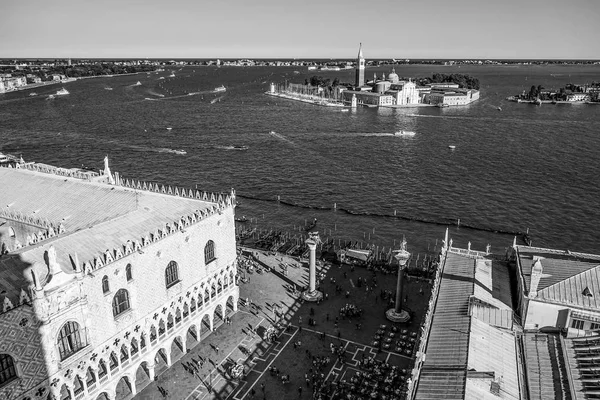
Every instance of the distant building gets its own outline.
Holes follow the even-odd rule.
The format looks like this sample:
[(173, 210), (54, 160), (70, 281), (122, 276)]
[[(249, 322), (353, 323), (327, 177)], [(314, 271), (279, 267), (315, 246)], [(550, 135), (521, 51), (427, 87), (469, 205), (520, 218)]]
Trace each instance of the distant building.
[(479, 99), (479, 91), (471, 89), (433, 89), (430, 93), (424, 97), (425, 101), (426, 102), (433, 105), (439, 105), (443, 104), (451, 106), (467, 105), (476, 100)]
[(396, 83), (392, 83), (391, 87), (391, 91), (395, 93), (395, 104), (400, 105), (410, 105), (419, 104), (420, 100), (420, 96), (415, 83), (409, 80), (408, 82), (404, 81), (400, 81)]
[(356, 87), (360, 87), (364, 86), (365, 82), (364, 74), (365, 72), (365, 61), (362, 50), (362, 44), (361, 42), (359, 49), (356, 65), (356, 70), (355, 77), (356, 75), (355, 84)]
[(376, 106), (393, 105), (394, 97), (390, 94), (384, 94), (371, 92), (367, 91), (362, 91), (346, 90), (341, 93), (344, 104), (352, 104), (352, 99), (354, 95), (356, 99), (357, 105), (365, 105)]

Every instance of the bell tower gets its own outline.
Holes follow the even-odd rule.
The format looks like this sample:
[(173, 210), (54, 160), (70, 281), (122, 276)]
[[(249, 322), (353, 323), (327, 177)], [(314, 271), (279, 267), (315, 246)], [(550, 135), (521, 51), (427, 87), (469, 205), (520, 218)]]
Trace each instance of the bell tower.
[(362, 47), (362, 43), (360, 43), (359, 51), (358, 53), (356, 65), (356, 76), (355, 85), (358, 87), (364, 86), (365, 82), (364, 78), (365, 66), (365, 60), (363, 56)]

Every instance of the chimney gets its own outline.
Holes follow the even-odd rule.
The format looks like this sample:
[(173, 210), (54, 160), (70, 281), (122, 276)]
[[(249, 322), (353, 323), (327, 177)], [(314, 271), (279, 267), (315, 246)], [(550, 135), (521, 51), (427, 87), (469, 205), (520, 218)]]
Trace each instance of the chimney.
[(543, 273), (543, 269), (540, 257), (534, 256), (533, 261), (534, 259), (534, 264), (532, 267), (531, 274), (530, 287), (528, 295), (528, 299), (533, 299), (537, 297), (537, 289), (541, 278)]

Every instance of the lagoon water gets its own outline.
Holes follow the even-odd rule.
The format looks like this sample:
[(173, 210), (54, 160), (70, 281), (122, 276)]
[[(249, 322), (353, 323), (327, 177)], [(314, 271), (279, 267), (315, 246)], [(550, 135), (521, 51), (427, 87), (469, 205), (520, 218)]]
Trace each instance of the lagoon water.
[[(435, 72), (472, 74), (481, 80), (481, 100), (464, 108), (356, 109), (348, 112), (265, 96), (269, 82), (302, 82), (314, 72), (292, 67), (179, 67), (158, 73), (82, 80), (64, 85), (71, 93), (47, 102), (46, 96), (58, 91), (60, 84), (36, 89), (38, 96), (28, 97), (29, 91), (0, 95), (0, 152), (23, 155), (24, 159), (67, 167), (89, 166), (101, 169), (104, 156), (108, 154), (112, 169), (125, 177), (211, 191), (227, 191), (233, 187), (240, 196), (238, 214), (257, 219), (258, 227), (296, 230), (307, 221), (318, 217), (320, 232), (389, 247), (404, 235), (415, 252), (430, 249), (444, 236), (445, 224), (461, 219), (462, 227), (449, 227), (455, 245), (482, 250), (491, 242), (493, 251), (500, 252), (513, 241), (513, 236), (469, 229), (464, 224), (506, 231), (530, 231), (534, 246), (600, 253), (600, 105), (529, 105), (506, 102), (505, 98), (535, 85), (557, 88), (569, 82), (582, 83), (600, 79), (600, 66), (436, 66), (414, 65), (395, 67), (400, 77), (429, 76)], [(319, 207), (337, 207), (365, 213), (403, 216), (440, 222), (435, 224), (371, 215), (351, 215), (339, 210), (314, 210), (243, 198), (247, 196), (274, 200), (278, 195), (284, 201)], [(352, 70), (321, 74), (347, 83), (353, 79)], [(367, 69), (367, 78), (389, 73), (391, 68)], [(415, 131), (414, 137), (393, 137), (392, 132), (400, 130)], [(227, 92), (211, 93), (218, 85), (225, 85)], [(185, 150), (187, 154), (177, 154), (173, 150)]]

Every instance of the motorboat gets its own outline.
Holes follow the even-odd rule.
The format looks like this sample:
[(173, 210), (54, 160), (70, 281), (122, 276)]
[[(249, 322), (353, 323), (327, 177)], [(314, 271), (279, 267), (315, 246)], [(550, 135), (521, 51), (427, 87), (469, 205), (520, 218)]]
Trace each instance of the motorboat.
[(169, 131), (173, 130), (172, 129), (172, 127), (167, 127), (166, 129)]
[(187, 151), (183, 150), (175, 150), (173, 151), (175, 154), (182, 155), (186, 155), (187, 153)]
[(113, 88), (111, 87), (106, 87), (103, 89), (108, 90), (113, 90)]
[(399, 130), (401, 131), (396, 131), (394, 134), (394, 136), (398, 136), (409, 137), (415, 136), (417, 134), (413, 131), (409, 131)]
[(226, 88), (222, 85), (218, 87), (217, 87), (212, 91), (216, 92), (222, 92), (226, 91)]
[(46, 99), (47, 100), (51, 100), (55, 99), (55, 95), (51, 95), (53, 94), (49, 95)]
[(168, 76), (170, 77), (175, 77), (174, 71), (173, 73), (170, 73), (172, 74)]
[(446, 108), (450, 106), (446, 103), (438, 103), (436, 106), (439, 108)]
[(454, 145), (449, 145), (449, 147), (448, 145), (449, 149), (453, 150), (457, 147)]
[(502, 111), (502, 109), (499, 105), (497, 108), (498, 111)]
[(60, 89), (60, 90), (56, 92), (56, 95), (66, 95), (71, 94), (64, 88)]
[(33, 92), (29, 94), (30, 97), (35, 96), (37, 96), (37, 93)]

